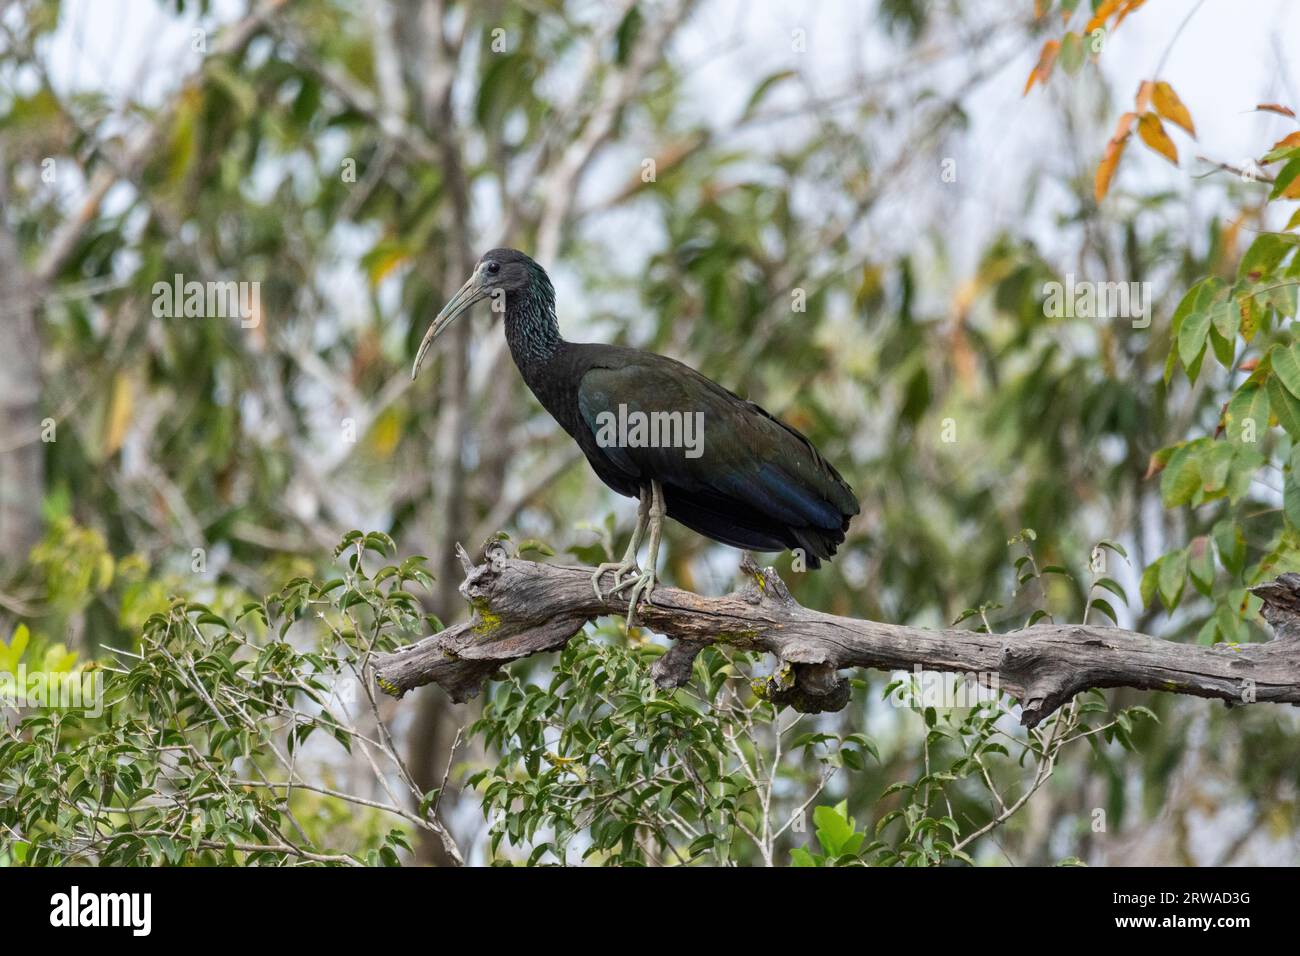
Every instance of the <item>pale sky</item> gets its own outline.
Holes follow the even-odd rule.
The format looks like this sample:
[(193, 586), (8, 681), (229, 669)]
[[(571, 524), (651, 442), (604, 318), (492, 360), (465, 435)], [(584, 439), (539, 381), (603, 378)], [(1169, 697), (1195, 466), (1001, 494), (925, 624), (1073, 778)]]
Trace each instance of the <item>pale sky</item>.
[[(1199, 153), (1236, 164), (1297, 127), (1280, 116), (1251, 112), (1257, 102), (1273, 100), (1300, 106), (1300, 3), (1283, 0), (1204, 0), (1183, 28), (1195, 0), (1152, 0), (1124, 23), (1102, 55), (1101, 68), (1116, 96), (1107, 114), (1113, 119), (1128, 106), (1139, 81), (1152, 75), (1176, 31), (1183, 27), (1160, 76), (1173, 84), (1195, 119), (1199, 141), (1174, 133), (1182, 162), (1179, 170), (1132, 142), (1112, 190), (1155, 183), (1190, 192), (1197, 183), (1190, 177), (1207, 169), (1193, 157)], [(1058, 72), (1049, 91), (1020, 92), (1037, 52), (1018, 43), (1001, 69), (989, 78), (968, 103), (973, 127), (952, 151), (959, 164), (958, 188), (942, 187), (937, 174), (929, 180), (899, 182), (886, 242), (904, 249), (917, 243), (939, 214), (949, 227), (958, 269), (968, 268), (987, 235), (1007, 226), (1030, 234), (1045, 252), (1069, 257), (1070, 249), (1058, 247), (1051, 202), (1041, 203), (1034, 220), (1023, 221), (1024, 174), (1032, 165), (1059, 152), (1063, 168), (1070, 168), (1050, 97), (1071, 94), (1070, 84), (1089, 83), (1090, 67), (1073, 79)], [(873, 4), (843, 0), (795, 3), (784, 0), (711, 0), (703, 4), (679, 34), (672, 54), (689, 67), (688, 85), (697, 92), (690, 103), (704, 121), (721, 124), (738, 115), (758, 80), (780, 69), (798, 68), (808, 89), (821, 95), (843, 90), (854, 75), (887, 75), (900, 66), (899, 56), (881, 39)], [(116, 99), (143, 94), (146, 102), (158, 103), (193, 66), (192, 31), (199, 22), (192, 12), (180, 19), (153, 0), (66, 0), (62, 22), (48, 52), (55, 80), (67, 90), (96, 90)], [(214, 0), (208, 27), (238, 17), (246, 7), (242, 0)], [(974, 6), (1018, 10), (1031, 0), (973, 0)], [(616, 155), (608, 157), (610, 181), (622, 183), (626, 173)], [(791, 35), (798, 28), (807, 32), (807, 53), (792, 52)], [(605, 180), (598, 165), (586, 188), (598, 195)], [(966, 53), (958, 49), (953, 77), (960, 78)], [(1106, 136), (1103, 131), (1092, 151), (1098, 157)], [(941, 88), (943, 71), (929, 74)], [(1200, 190), (1207, 203), (1216, 190)], [(609, 227), (620, 232), (626, 224), (615, 221)], [(797, 84), (787, 95), (803, 95)], [(770, 102), (780, 104), (779, 88)]]

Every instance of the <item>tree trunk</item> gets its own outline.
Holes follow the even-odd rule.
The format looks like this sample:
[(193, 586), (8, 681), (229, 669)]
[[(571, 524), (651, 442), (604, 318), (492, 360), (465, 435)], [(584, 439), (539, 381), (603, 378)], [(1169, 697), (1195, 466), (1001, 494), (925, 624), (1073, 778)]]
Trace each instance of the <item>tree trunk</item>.
[[(31, 283), (22, 264), (17, 243), (7, 224), (0, 218), (0, 328), (5, 342), (0, 350), (0, 567), (19, 568), (42, 533), (41, 507), (44, 495), (44, 444), (41, 439), (40, 394), (40, 340), (37, 333)], [(0, 214), (4, 206), (4, 185), (0, 182)]]

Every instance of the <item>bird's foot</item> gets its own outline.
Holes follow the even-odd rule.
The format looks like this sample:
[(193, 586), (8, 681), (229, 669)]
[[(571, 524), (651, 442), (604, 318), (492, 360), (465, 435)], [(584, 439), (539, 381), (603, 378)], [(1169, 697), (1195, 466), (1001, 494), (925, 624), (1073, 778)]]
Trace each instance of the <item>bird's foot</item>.
[(594, 571), (592, 578), (593, 589), (598, 600), (605, 600), (606, 595), (602, 595), (599, 585), (600, 577), (608, 571), (613, 571), (613, 584), (608, 593), (609, 598), (613, 596), (620, 590), (628, 586), (636, 580), (635, 575), (641, 571), (637, 563), (635, 559), (619, 562), (606, 562), (599, 565)]
[(636, 624), (636, 611), (639, 601), (643, 599), (646, 604), (652, 604), (652, 593), (657, 582), (655, 571), (652, 567), (641, 572), (639, 576), (624, 583), (633, 585), (626, 619), (626, 623), (629, 630)]

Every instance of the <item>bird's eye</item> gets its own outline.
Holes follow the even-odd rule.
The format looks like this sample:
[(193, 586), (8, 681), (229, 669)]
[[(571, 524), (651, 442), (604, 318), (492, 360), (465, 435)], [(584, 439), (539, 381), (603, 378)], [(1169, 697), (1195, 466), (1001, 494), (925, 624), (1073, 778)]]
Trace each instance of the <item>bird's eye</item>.
[(486, 271), (490, 274), (494, 275), (498, 273), (500, 269), (499, 262), (491, 261), (486, 264)]

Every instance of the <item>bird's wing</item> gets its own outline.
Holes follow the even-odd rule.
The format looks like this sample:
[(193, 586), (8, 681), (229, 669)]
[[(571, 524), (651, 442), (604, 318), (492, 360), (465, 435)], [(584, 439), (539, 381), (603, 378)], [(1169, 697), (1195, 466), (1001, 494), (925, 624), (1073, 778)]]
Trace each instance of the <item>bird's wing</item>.
[[(602, 442), (601, 447), (609, 462), (633, 480), (655, 479), (689, 493), (722, 500), (740, 501), (759, 512), (794, 527), (840, 528), (846, 516), (858, 513), (858, 504), (848, 485), (802, 434), (683, 364), (657, 355), (636, 356), (605, 367), (592, 367), (582, 376), (577, 398), (583, 419), (600, 442), (601, 431), (620, 421), (620, 405), (625, 406), (624, 417), (638, 411), (653, 422), (655, 413), (679, 414), (682, 425), (679, 437), (693, 439), (689, 447), (652, 447)], [(686, 415), (692, 416), (690, 432), (686, 431)], [(659, 418), (660, 423), (674, 423), (672, 418)]]

